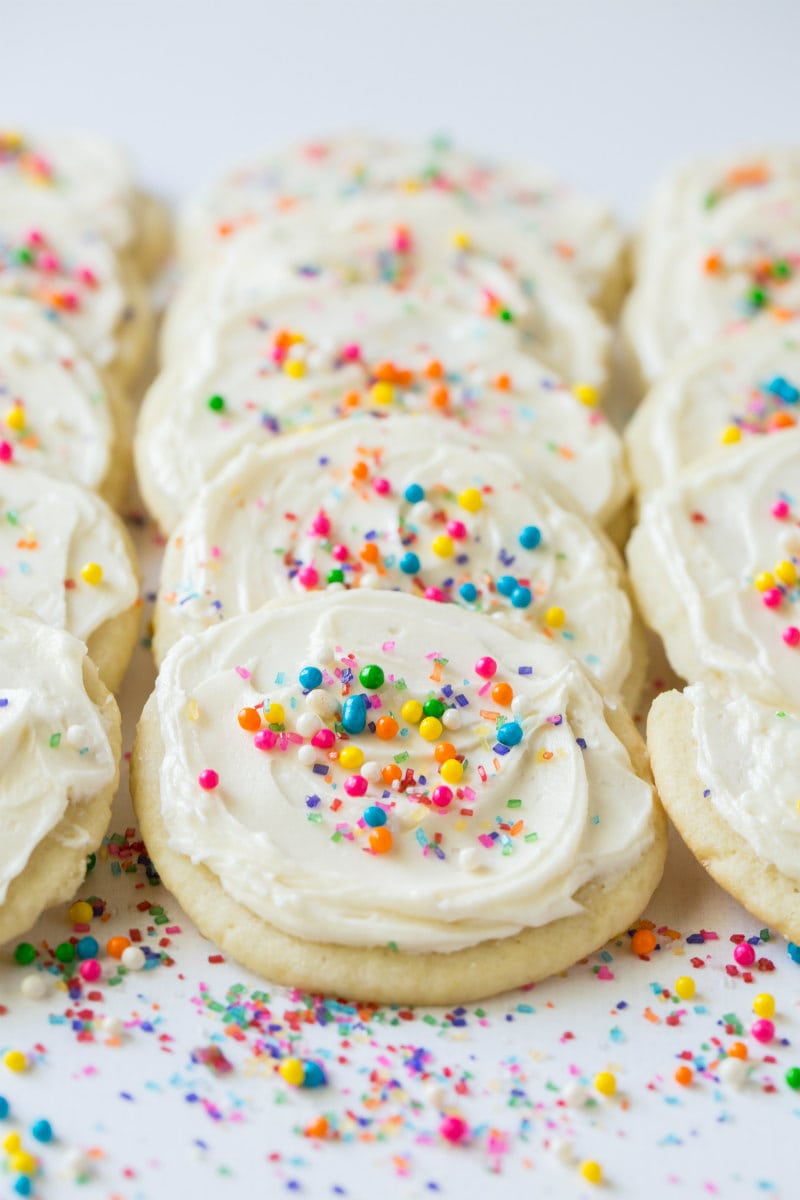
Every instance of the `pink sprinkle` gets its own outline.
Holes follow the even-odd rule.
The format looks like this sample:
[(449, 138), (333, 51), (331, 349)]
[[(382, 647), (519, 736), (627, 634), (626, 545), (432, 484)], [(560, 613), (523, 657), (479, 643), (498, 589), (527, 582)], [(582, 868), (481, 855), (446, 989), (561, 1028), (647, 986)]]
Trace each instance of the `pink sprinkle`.
[(219, 547), (215, 546), (211, 546), (209, 552), (211, 557), (215, 559), (221, 558), (222, 553)]
[(392, 653), (395, 648), (395, 641), (388, 641), (383, 643), (381, 648), (384, 653)]
[(762, 594), (762, 601), (765, 606), (769, 608), (775, 608), (779, 607), (783, 599), (783, 595), (780, 589), (776, 587), (765, 590)]
[(497, 662), (492, 658), (487, 656), (479, 659), (475, 665), (475, 671), (477, 675), (484, 679), (488, 679), (494, 676), (497, 671)]
[(375, 492), (381, 495), (389, 494), (391, 490), (391, 485), (389, 480), (385, 478), (379, 477), (374, 480), (373, 485)]
[(466, 1122), (460, 1117), (454, 1114), (449, 1114), (443, 1118), (439, 1126), (439, 1133), (442, 1138), (452, 1144), (458, 1144), (467, 1140), (469, 1133), (469, 1128)]
[(68, 310), (73, 311), (78, 309), (80, 305), (80, 301), (78, 295), (73, 292), (62, 292), (60, 298), (61, 306)]
[(27, 244), (30, 246), (42, 246), (45, 240), (42, 234), (39, 230), (33, 229), (28, 232), (26, 239)]
[(325, 728), (321, 728), (314, 733), (311, 739), (312, 746), (321, 749), (329, 749), (335, 744), (335, 734), (332, 730)]
[(235, 669), (237, 674), (243, 679), (246, 680), (250, 678), (250, 671), (246, 668), (242, 666), (237, 666)]
[(89, 959), (82, 961), (79, 967), (79, 974), (86, 982), (94, 982), (100, 979), (102, 974), (102, 968), (100, 963), (95, 959)]
[(478, 836), (478, 840), (484, 847), (488, 848), (492, 848), (494, 844), (493, 840), (489, 834), (482, 834)]
[(219, 780), (218, 773), (212, 769), (204, 769), (198, 777), (198, 784), (204, 790), (213, 790), (218, 786)]
[(9, 463), (13, 457), (13, 447), (6, 441), (0, 441), (0, 462)]
[(91, 269), (87, 267), (79, 267), (76, 272), (76, 276), (81, 282), (90, 287), (95, 287), (97, 284), (97, 277)]
[(300, 569), (297, 574), (297, 578), (302, 587), (308, 590), (315, 588), (318, 584), (319, 580), (319, 576), (317, 571), (313, 564)]
[(53, 273), (58, 271), (60, 267), (60, 260), (53, 252), (46, 252), (39, 255), (37, 262), (37, 267), (41, 270)]
[(467, 529), (464, 523), (459, 520), (454, 519), (448, 521), (446, 525), (447, 533), (455, 540), (464, 540), (467, 536)]
[(775, 1033), (774, 1023), (770, 1020), (766, 1019), (759, 1019), (752, 1024), (750, 1032), (752, 1036), (761, 1043), (767, 1043), (773, 1040)]
[(786, 501), (780, 500), (774, 504), (771, 510), (773, 517), (780, 520), (786, 519), (789, 515), (790, 509), (789, 505)]
[(782, 638), (787, 646), (794, 647), (800, 645), (800, 628), (793, 626), (789, 626), (782, 632)]
[(393, 241), (393, 248), (398, 253), (407, 253), (411, 248), (412, 243), (410, 234), (408, 230), (402, 227), (397, 228)]
[(317, 536), (326, 537), (330, 532), (331, 526), (330, 517), (321, 509), (314, 518), (311, 524), (311, 533)]
[(736, 962), (741, 966), (750, 966), (755, 960), (756, 955), (753, 946), (746, 942), (742, 942), (736, 946), (733, 952), (733, 956)]
[(278, 736), (276, 732), (267, 728), (258, 731), (254, 736), (253, 743), (258, 750), (265, 751), (271, 750), (276, 744), (278, 740)]
[(355, 797), (359, 797), (364, 795), (368, 788), (368, 782), (366, 778), (359, 774), (355, 774), (348, 777), (344, 783), (344, 788), (348, 795)]
[(428, 586), (424, 592), (424, 598), (431, 601), (441, 603), (446, 602), (447, 598), (446, 594), (440, 589), (433, 586)]
[(358, 361), (361, 356), (361, 350), (358, 344), (353, 343), (345, 346), (342, 351), (342, 358), (348, 361)]

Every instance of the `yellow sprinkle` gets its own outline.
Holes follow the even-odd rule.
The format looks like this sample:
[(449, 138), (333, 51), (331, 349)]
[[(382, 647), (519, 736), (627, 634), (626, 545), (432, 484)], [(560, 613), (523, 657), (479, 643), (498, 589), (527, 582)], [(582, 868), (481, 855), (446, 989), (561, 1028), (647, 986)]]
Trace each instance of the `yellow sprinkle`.
[(441, 721), (435, 717), (425, 717), (421, 722), (419, 728), (419, 732), (425, 740), (433, 742), (439, 738), (442, 732), (443, 726)]
[(763, 592), (775, 587), (776, 582), (774, 576), (769, 572), (762, 572), (756, 576), (754, 582), (757, 589)]
[(774, 997), (770, 994), (765, 993), (761, 993), (754, 998), (753, 1005), (753, 1011), (759, 1017), (768, 1019), (774, 1016), (776, 1006)]
[(284, 364), (284, 372), (291, 377), (297, 379), (302, 378), (306, 372), (306, 367), (305, 362), (299, 359), (287, 358)]
[(720, 435), (720, 442), (725, 445), (730, 445), (738, 443), (741, 439), (741, 430), (736, 426), (726, 426)]
[(554, 628), (558, 628), (564, 625), (566, 617), (565, 612), (560, 606), (552, 606), (545, 612), (545, 620), (546, 624)]
[(23, 1052), (16, 1050), (9, 1050), (4, 1054), (3, 1059), (4, 1065), (9, 1069), (15, 1072), (21, 1072), (25, 1070), (28, 1064), (26, 1056)]
[(299, 1086), (303, 1083), (304, 1073), (303, 1066), (301, 1060), (294, 1058), (288, 1058), (280, 1062), (279, 1069), (279, 1073), (285, 1082), (293, 1086)]
[(436, 555), (444, 558), (452, 556), (454, 549), (454, 543), (450, 536), (445, 534), (436, 537), (431, 544), (431, 548)]
[(573, 395), (583, 404), (588, 407), (592, 407), (596, 406), (599, 400), (599, 394), (596, 388), (590, 384), (582, 383), (577, 383), (572, 386)]
[(288, 336), (288, 341), (290, 345), (294, 345), (302, 343), (306, 340), (303, 334), (295, 331), (296, 332), (291, 332)]
[(280, 703), (271, 702), (264, 712), (264, 717), (268, 725), (275, 724), (283, 724), (285, 720), (285, 712), (284, 708)]
[(70, 922), (76, 924), (85, 924), (91, 921), (94, 915), (94, 911), (91, 904), (85, 901), (77, 901), (71, 905), (68, 911), (68, 917)]
[(5, 420), (8, 427), (18, 432), (24, 429), (26, 422), (25, 412), (22, 404), (15, 404), (6, 414)]
[(581, 1163), (579, 1170), (582, 1177), (588, 1182), (594, 1184), (598, 1184), (602, 1182), (603, 1174), (602, 1169), (599, 1163), (593, 1160), (587, 1160)]
[(463, 773), (463, 764), (454, 758), (447, 760), (442, 764), (440, 774), (447, 784), (456, 784), (461, 780)]
[(467, 511), (472, 512), (477, 512), (483, 507), (483, 501), (481, 493), (477, 488), (468, 488), (461, 492), (458, 497), (458, 502), (460, 506)]
[(378, 381), (372, 387), (370, 391), (372, 402), (377, 405), (392, 405), (394, 398), (394, 388), (392, 384), (386, 381)]
[(357, 770), (364, 763), (364, 754), (360, 747), (353, 745), (343, 747), (339, 754), (339, 762), (342, 767), (351, 770)]
[(423, 715), (423, 706), (418, 700), (408, 700), (401, 706), (401, 716), (403, 720), (409, 724), (415, 724), (419, 723)]
[(682, 976), (675, 981), (674, 989), (679, 998), (684, 1000), (688, 1000), (693, 998), (695, 994), (695, 983), (692, 977)]
[(21, 1139), (19, 1133), (15, 1132), (11, 1132), (2, 1140), (2, 1148), (10, 1154), (15, 1153), (21, 1148)]
[(613, 1073), (609, 1072), (599, 1072), (594, 1079), (594, 1085), (597, 1091), (606, 1096), (612, 1096), (616, 1091), (616, 1079)]
[(35, 1172), (37, 1164), (35, 1157), (28, 1152), (23, 1150), (11, 1155), (9, 1165), (12, 1171), (24, 1175), (31, 1175)]
[(471, 244), (471, 240), (468, 234), (464, 231), (459, 230), (454, 232), (451, 237), (452, 244), (457, 248), (463, 250), (467, 249)]
[(791, 561), (783, 560), (776, 564), (774, 571), (775, 575), (786, 585), (791, 586), (797, 582), (798, 578), (798, 572), (795, 566)]
[(185, 711), (187, 719), (194, 722), (198, 720), (200, 715), (200, 709), (196, 699), (192, 699), (187, 703)]
[(102, 582), (103, 576), (103, 569), (97, 562), (89, 562), (83, 566), (80, 573), (84, 581), (91, 586), (97, 586)]

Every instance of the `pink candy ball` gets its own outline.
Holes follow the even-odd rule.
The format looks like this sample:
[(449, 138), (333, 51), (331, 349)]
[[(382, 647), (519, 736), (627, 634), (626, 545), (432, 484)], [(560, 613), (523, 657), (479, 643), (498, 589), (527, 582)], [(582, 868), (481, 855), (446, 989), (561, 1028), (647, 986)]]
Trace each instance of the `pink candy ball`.
[(800, 628), (793, 626), (787, 626), (782, 633), (782, 637), (786, 645), (790, 647), (795, 647), (800, 645)]
[(452, 800), (453, 796), (452, 790), (446, 786), (442, 785), (434, 788), (431, 794), (431, 798), (432, 802), (435, 806), (443, 808), (448, 806)]
[(467, 1138), (469, 1133), (469, 1128), (466, 1122), (461, 1117), (451, 1114), (444, 1117), (440, 1123), (439, 1128), (439, 1133), (442, 1138), (452, 1144), (456, 1144), (464, 1142)]
[(355, 797), (360, 797), (364, 795), (368, 788), (368, 782), (366, 778), (359, 774), (355, 774), (348, 777), (344, 783), (344, 788), (348, 795)]
[(255, 735), (253, 741), (255, 746), (258, 750), (267, 751), (273, 748), (277, 741), (277, 736), (276, 732), (270, 729), (261, 729)]
[(762, 601), (765, 606), (769, 608), (776, 608), (780, 606), (783, 598), (783, 594), (779, 588), (769, 588), (762, 593)]
[(218, 785), (219, 781), (219, 777), (217, 772), (211, 769), (207, 769), (202, 771), (198, 777), (198, 783), (201, 788), (205, 790), (214, 790)]
[(774, 1023), (768, 1019), (759, 1019), (753, 1023), (750, 1030), (751, 1034), (758, 1042), (766, 1044), (773, 1040), (775, 1033)]
[(95, 959), (87, 959), (82, 962), (78, 968), (80, 976), (87, 982), (95, 982), (101, 978), (102, 972), (101, 964)]
[(751, 966), (754, 962), (756, 957), (754, 947), (745, 941), (736, 946), (733, 952), (733, 956), (737, 964), (741, 966)]
[(315, 566), (308, 566), (300, 569), (297, 574), (297, 578), (302, 587), (308, 589), (312, 589), (316, 587), (319, 581), (319, 576)]
[(335, 739), (335, 734), (331, 729), (323, 728), (316, 731), (311, 738), (311, 744), (315, 747), (321, 749), (329, 749), (334, 745)]
[(479, 659), (475, 665), (475, 673), (482, 678), (489, 678), (493, 677), (497, 670), (497, 662), (492, 658), (487, 656)]

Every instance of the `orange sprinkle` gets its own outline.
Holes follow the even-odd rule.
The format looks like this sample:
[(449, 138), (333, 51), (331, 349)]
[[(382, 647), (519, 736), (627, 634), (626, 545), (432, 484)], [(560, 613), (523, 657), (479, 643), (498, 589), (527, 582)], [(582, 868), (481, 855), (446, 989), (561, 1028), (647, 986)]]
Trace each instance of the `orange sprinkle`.
[(450, 397), (448, 387), (441, 385), (432, 389), (430, 393), (430, 401), (433, 406), (441, 409), (447, 407)]
[(377, 546), (374, 542), (365, 542), (362, 546), (359, 553), (360, 557), (366, 562), (373, 564), (377, 562), (379, 558), (379, 550)]
[(717, 253), (711, 253), (704, 259), (704, 269), (707, 274), (718, 274), (722, 269), (722, 257)]
[(497, 390), (508, 391), (511, 387), (511, 378), (507, 373), (498, 374), (493, 381), (493, 385)]
[(522, 831), (524, 827), (524, 823), (522, 820), (518, 820), (509, 831), (511, 837), (516, 836)]
[(306, 1126), (304, 1130), (305, 1137), (323, 1138), (327, 1135), (329, 1128), (328, 1122), (324, 1115), (321, 1115)]
[(661, 1023), (661, 1019), (653, 1012), (651, 1008), (647, 1007), (644, 1011), (644, 1015), (645, 1019), (651, 1023), (656, 1024)]
[(441, 681), (441, 663), (435, 660), (432, 672), (429, 676), (430, 680), (437, 683)]
[(440, 361), (434, 359), (429, 362), (425, 369), (425, 374), (428, 379), (441, 379), (444, 375), (444, 369)]
[(726, 183), (732, 187), (739, 187), (764, 183), (769, 179), (769, 171), (764, 163), (751, 163), (737, 166), (731, 169), (726, 176)]
[(783, 429), (792, 427), (796, 424), (796, 420), (790, 413), (782, 412), (775, 412), (768, 417), (767, 422), (767, 426), (769, 430)]
[(355, 391), (348, 391), (343, 398), (343, 403), (345, 407), (352, 408), (358, 407), (361, 402), (361, 397), (359, 393)]
[(364, 462), (360, 460), (353, 465), (352, 474), (354, 478), (362, 480), (367, 478), (369, 473), (369, 466)]

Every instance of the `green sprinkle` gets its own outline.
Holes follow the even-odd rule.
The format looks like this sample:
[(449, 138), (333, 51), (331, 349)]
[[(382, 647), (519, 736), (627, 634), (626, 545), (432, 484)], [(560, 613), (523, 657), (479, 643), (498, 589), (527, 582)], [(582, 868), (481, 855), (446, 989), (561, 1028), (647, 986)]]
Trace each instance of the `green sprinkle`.
[(398, 952), (398, 947), (395, 941), (390, 941), (388, 944), (388, 949), (394, 953)]
[(519, 798), (513, 798), (508, 800), (507, 807), (512, 809), (516, 809), (520, 808), (522, 804), (522, 800)]
[(213, 411), (218, 413), (223, 411), (225, 407), (225, 403), (224, 399), (221, 395), (215, 394), (210, 397), (208, 401), (208, 407)]
[(524, 841), (527, 843), (534, 842), (538, 840), (538, 832), (531, 832), (524, 835)]
[(409, 757), (409, 752), (404, 751), (394, 757), (394, 762), (399, 765), (401, 763), (405, 762)]
[(57, 748), (60, 746), (61, 738), (61, 733), (54, 733), (49, 740), (49, 746), (52, 748)]
[(320, 824), (322, 821), (322, 814), (315, 812), (311, 812), (307, 814), (307, 820), (313, 823)]

